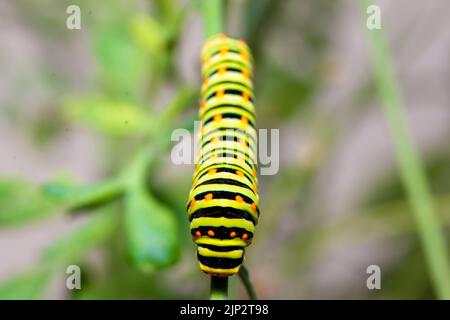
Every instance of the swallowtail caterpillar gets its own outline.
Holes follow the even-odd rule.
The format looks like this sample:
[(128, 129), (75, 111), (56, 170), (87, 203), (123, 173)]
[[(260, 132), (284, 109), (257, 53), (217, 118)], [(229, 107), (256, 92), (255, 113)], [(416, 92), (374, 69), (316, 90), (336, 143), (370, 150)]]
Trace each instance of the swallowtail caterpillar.
[(252, 75), (252, 57), (246, 42), (221, 35), (217, 35), (207, 40), (202, 50), (202, 70), (203, 84), (201, 90), (201, 102), (199, 116), (201, 124), (199, 138), (200, 148), (187, 208), (192, 238), (197, 245), (197, 257), (202, 271), (213, 276), (229, 276), (238, 272), (244, 258), (244, 250), (252, 241), (259, 216), (259, 202), (256, 169), (257, 135), (255, 127), (255, 114)]

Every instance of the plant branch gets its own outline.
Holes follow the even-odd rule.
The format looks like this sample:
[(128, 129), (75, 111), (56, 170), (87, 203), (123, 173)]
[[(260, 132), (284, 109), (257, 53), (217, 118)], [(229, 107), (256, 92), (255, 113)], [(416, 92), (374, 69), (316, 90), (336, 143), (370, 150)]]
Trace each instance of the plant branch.
[(228, 277), (223, 277), (211, 276), (210, 301), (211, 300), (227, 300), (228, 298)]
[(242, 265), (239, 270), (239, 276), (246, 289), (247, 292), (251, 300), (258, 300), (258, 298), (256, 292), (250, 279), (249, 273), (247, 269), (244, 265)]
[(201, 7), (203, 16), (205, 36), (207, 38), (220, 33), (223, 31), (223, 5), (222, 0), (201, 0)]
[[(417, 226), (429, 271), (431, 280), (438, 297), (442, 299), (450, 299), (450, 266), (442, 227), (435, 210), (429, 186), (418, 155), (408, 129), (402, 101), (392, 67), (388, 45), (382, 30), (368, 30), (368, 35), (374, 75), (379, 92), (383, 110), (393, 139), (397, 161), (404, 186), (407, 192)], [(366, 8), (374, 2), (370, 0), (361, 0), (362, 15), (366, 17)]]

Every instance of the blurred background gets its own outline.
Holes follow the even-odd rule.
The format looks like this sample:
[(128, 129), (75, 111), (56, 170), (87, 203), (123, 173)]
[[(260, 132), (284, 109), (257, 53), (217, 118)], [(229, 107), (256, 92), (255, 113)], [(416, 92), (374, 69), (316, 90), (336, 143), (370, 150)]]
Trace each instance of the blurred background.
[[(196, 1), (168, 0), (114, 0), (108, 1), (0, 0), (0, 298), (99, 299), (207, 299), (210, 279), (198, 269), (185, 211), (194, 166), (172, 164), (170, 134), (174, 128), (192, 129), (197, 114), (200, 79), (199, 55), (204, 39), (202, 19)], [(275, 176), (260, 176), (261, 217), (253, 245), (247, 249), (245, 262), (260, 299), (362, 299), (435, 298), (409, 205), (396, 166), (392, 140), (381, 108), (370, 62), (365, 21), (356, 0), (230, 0), (226, 2), (226, 30), (229, 35), (246, 39), (254, 52), (256, 73), (255, 86), (258, 128), (280, 128), (280, 170)], [(383, 0), (378, 2), (410, 128), (420, 154), (448, 240), (450, 220), (450, 42), (450, 1)], [(76, 263), (82, 270), (81, 290), (66, 289), (66, 267)], [(81, 30), (66, 29), (67, 7), (73, 3), (81, 7)], [(366, 289), (367, 268), (372, 263), (381, 267), (381, 290)], [(230, 298), (248, 299), (237, 276), (230, 280)]]

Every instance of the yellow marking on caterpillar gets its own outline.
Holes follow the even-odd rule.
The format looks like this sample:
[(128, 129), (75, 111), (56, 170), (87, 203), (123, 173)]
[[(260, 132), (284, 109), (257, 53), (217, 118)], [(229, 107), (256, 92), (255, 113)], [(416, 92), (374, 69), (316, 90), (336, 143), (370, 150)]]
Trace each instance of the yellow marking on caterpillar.
[[(228, 127), (232, 127), (236, 129), (244, 131), (248, 131), (248, 134), (254, 137), (258, 136), (257, 135), (256, 130), (252, 127), (247, 127), (243, 126), (241, 121), (240, 119), (228, 118), (223, 118), (219, 126), (216, 122), (210, 122), (202, 127), (204, 127), (204, 134), (202, 135), (205, 135), (211, 131), (217, 131), (220, 126)], [(215, 99), (217, 98), (212, 98)]]
[(214, 206), (223, 207), (230, 207), (248, 212), (252, 216), (256, 223), (258, 220), (258, 216), (255, 210), (252, 211), (251, 204), (243, 203), (236, 202), (235, 200), (225, 199), (210, 199), (208, 198), (204, 200), (197, 200), (193, 206), (188, 209), (188, 214), (190, 218), (192, 213), (200, 209), (214, 207)]
[[(255, 183), (257, 182), (251, 173), (251, 170), (246, 172), (248, 176), (248, 178), (244, 174), (242, 171), (242, 166), (237, 166), (236, 164), (228, 163), (224, 164), (220, 163), (216, 163), (210, 165), (209, 169), (226, 168), (233, 170), (235, 170), (236, 174), (237, 175), (246, 180), (249, 182), (252, 181), (253, 184), (257, 184)], [(198, 178), (199, 177), (204, 173), (206, 169), (201, 169), (194, 174), (194, 180), (193, 184), (197, 184)], [(207, 167), (205, 164), (205, 168)], [(249, 177), (250, 181), (248, 180)]]
[(249, 180), (242, 176), (238, 176), (233, 173), (227, 172), (219, 172), (209, 173), (212, 171), (217, 169), (213, 169), (213, 170), (208, 171), (208, 174), (199, 179), (195, 185), (200, 184), (208, 180), (213, 179), (230, 179), (241, 182), (242, 183), (253, 189), (254, 184), (250, 183)]
[(244, 253), (243, 249), (235, 250), (224, 252), (220, 252), (214, 251), (204, 247), (199, 246), (198, 249), (198, 253), (203, 256), (208, 257), (225, 258), (238, 259), (242, 257)]
[[(236, 134), (229, 135), (227, 133), (223, 134), (213, 134), (204, 139), (200, 142), (202, 145), (206, 143), (206, 145), (199, 152), (200, 156), (205, 154), (212, 149), (221, 148), (221, 149), (226, 148), (244, 152), (249, 158), (252, 162), (256, 164), (257, 160), (254, 150), (253, 143), (250, 142), (248, 146), (244, 138), (239, 138)], [(224, 140), (220, 140), (219, 137), (225, 137)], [(238, 141), (234, 141), (234, 139), (238, 139)]]
[[(254, 113), (254, 106), (252, 102), (250, 101), (246, 101), (241, 97), (243, 96), (235, 95), (226, 95), (221, 99), (217, 99), (214, 97), (211, 98), (207, 101), (205, 101), (205, 110), (207, 110), (216, 106), (226, 104), (237, 104), (249, 111), (249, 112)], [(200, 113), (201, 118), (203, 113)]]
[(257, 178), (253, 176), (252, 175), (252, 170), (253, 168), (249, 166), (245, 163), (243, 163), (233, 158), (220, 158), (221, 160), (211, 158), (202, 163), (202, 165), (206, 167), (210, 165), (216, 165), (224, 167), (229, 166), (228, 168), (233, 168), (237, 171), (241, 171), (245, 170), (245, 171), (254, 184), (258, 183), (257, 182)]
[(251, 164), (256, 164), (256, 157), (252, 150), (244, 143), (243, 146), (241, 142), (231, 141), (233, 140), (227, 141), (218, 141), (218, 137), (213, 137), (211, 143), (202, 148), (200, 155), (202, 156), (213, 150), (216, 153), (222, 153), (226, 151), (227, 153), (231, 153), (244, 156), (240, 151), (244, 152), (246, 157)]
[[(254, 96), (250, 93), (248, 88), (247, 88), (243, 85), (235, 83), (231, 83), (233, 84), (222, 84), (212, 85), (208, 86), (208, 87), (203, 94), (206, 97), (208, 97), (215, 92), (227, 90), (226, 89), (238, 90), (241, 91), (246, 94), (246, 99), (243, 95), (243, 100), (245, 101), (249, 101), (249, 97), (253, 97)], [(219, 95), (222, 97), (224, 94)]]
[[(233, 185), (229, 184), (209, 184), (207, 185), (203, 185), (196, 187), (194, 191), (193, 189), (192, 197), (194, 198), (198, 195), (205, 192), (220, 191), (225, 191), (234, 193), (238, 193), (248, 197), (249, 199), (256, 200), (253, 202), (257, 202), (256, 196), (249, 190), (243, 187)], [(237, 202), (240, 203), (244, 204), (242, 197), (239, 198), (242, 200)], [(212, 199), (212, 194), (210, 195), (211, 199)], [(197, 202), (196, 200), (194, 204)]]
[(216, 116), (219, 114), (231, 113), (238, 114), (242, 116), (245, 116), (254, 122), (255, 122), (255, 119), (253, 115), (249, 112), (245, 110), (234, 108), (236, 107), (228, 106), (224, 106), (226, 107), (222, 107), (208, 110), (204, 112), (203, 117), (206, 119), (210, 118), (212, 115), (216, 114)]
[(240, 238), (227, 239), (223, 239), (211, 238), (206, 236), (202, 236), (194, 240), (196, 244), (211, 245), (222, 247), (236, 246), (241, 247), (246, 247), (248, 244)]
[(208, 90), (220, 85), (221, 86), (230, 86), (230, 84), (226, 84), (220, 83), (226, 81), (239, 83), (243, 90), (250, 92), (253, 87), (253, 85), (250, 79), (242, 74), (235, 71), (226, 71), (226, 67), (218, 70), (219, 71), (206, 81), (203, 82), (201, 90), (201, 95), (206, 95)]
[(249, 221), (244, 219), (219, 217), (204, 217), (198, 218), (192, 220), (190, 224), (190, 229), (194, 229), (203, 226), (218, 227), (223, 226), (229, 228), (234, 227), (238, 227), (246, 230), (249, 232), (254, 233), (255, 227), (253, 223)]
[(205, 78), (210, 80), (211, 78), (216, 76), (216, 72), (222, 66), (228, 69), (233, 69), (240, 70), (244, 77), (247, 73), (249, 76), (252, 75), (252, 70), (251, 70), (245, 66), (244, 67), (241, 63), (237, 63), (232, 61), (223, 61), (222, 63), (213, 65), (208, 64), (208, 65), (207, 69), (206, 67), (202, 68), (202, 75), (204, 79), (206, 79)]
[(234, 268), (228, 269), (221, 269), (213, 268), (206, 266), (199, 262), (200, 268), (202, 271), (206, 273), (211, 274), (222, 276), (229, 276), (235, 274), (239, 271), (240, 266)]

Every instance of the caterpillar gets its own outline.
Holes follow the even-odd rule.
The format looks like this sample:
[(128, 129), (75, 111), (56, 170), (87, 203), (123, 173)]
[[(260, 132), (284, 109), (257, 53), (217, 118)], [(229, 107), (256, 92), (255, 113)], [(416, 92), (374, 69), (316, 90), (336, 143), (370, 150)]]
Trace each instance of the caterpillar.
[(203, 82), (201, 92), (199, 116), (200, 123), (200, 133), (198, 137), (199, 151), (196, 160), (196, 165), (188, 201), (187, 209), (192, 238), (197, 247), (197, 256), (200, 268), (204, 272), (213, 276), (230, 276), (238, 272), (244, 258), (245, 247), (252, 242), (255, 228), (259, 217), (259, 199), (257, 189), (256, 158), (257, 136), (255, 126), (255, 114), (252, 75), (252, 57), (249, 49), (245, 42), (221, 34), (208, 39), (205, 43), (201, 53)]

